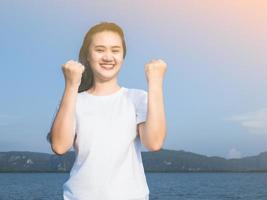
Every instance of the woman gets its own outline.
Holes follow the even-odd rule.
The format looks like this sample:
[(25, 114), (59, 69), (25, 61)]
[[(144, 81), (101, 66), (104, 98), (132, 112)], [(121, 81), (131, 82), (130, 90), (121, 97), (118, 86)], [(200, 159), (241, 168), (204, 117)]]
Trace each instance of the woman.
[(92, 27), (85, 36), (79, 55), (79, 62), (71, 60), (65, 63), (62, 67), (65, 79), (65, 90), (55, 118), (48, 135), (52, 150), (59, 155), (63, 155), (73, 146), (76, 154), (75, 161), (71, 170), (69, 179), (63, 184), (63, 192), (64, 200), (149, 200), (149, 190), (146, 180), (141, 155), (141, 144), (153, 152), (159, 150), (163, 144), (167, 132), (165, 119), (162, 87), (164, 74), (168, 65), (162, 60), (153, 60), (145, 65), (146, 78), (148, 83), (148, 92), (140, 89), (126, 88), (118, 84), (117, 77), (126, 54), (126, 48), (124, 36), (122, 29), (114, 23), (103, 22)]

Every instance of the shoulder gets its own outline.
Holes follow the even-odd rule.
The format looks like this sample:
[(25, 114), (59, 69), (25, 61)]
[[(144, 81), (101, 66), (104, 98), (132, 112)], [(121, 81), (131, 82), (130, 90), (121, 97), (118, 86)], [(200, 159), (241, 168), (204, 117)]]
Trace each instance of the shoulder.
[(134, 98), (137, 98), (138, 97), (147, 95), (147, 91), (142, 89), (132, 88), (127, 88), (127, 91), (128, 95)]
[(127, 96), (135, 105), (139, 104), (139, 102), (146, 99), (147, 97), (147, 91), (142, 89), (132, 88), (126, 88), (126, 92)]
[(132, 98), (139, 98), (147, 95), (147, 91), (142, 89), (132, 88), (126, 88), (127, 95)]

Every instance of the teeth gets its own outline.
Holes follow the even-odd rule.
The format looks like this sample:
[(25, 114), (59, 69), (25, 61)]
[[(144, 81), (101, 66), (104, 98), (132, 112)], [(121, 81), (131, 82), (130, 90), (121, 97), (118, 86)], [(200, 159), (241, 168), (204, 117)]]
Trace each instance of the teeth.
[[(102, 67), (106, 69), (112, 69), (114, 66), (110, 64), (105, 64), (107, 65), (99, 65)], [(110, 67), (111, 66), (113, 67)]]

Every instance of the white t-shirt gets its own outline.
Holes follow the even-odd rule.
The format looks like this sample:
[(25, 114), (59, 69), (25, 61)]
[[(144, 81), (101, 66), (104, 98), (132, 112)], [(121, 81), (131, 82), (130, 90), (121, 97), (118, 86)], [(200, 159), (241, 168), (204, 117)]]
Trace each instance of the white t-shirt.
[(63, 186), (63, 192), (64, 200), (147, 200), (149, 195), (149, 189), (147, 184), (142, 161), (141, 152), (141, 144), (140, 137), (137, 133), (137, 124), (146, 120), (147, 110), (147, 92), (140, 89), (131, 89), (123, 87), (111, 95), (99, 96), (90, 94), (86, 91), (78, 93), (76, 104), (75, 117), (75, 130), (77, 137), (73, 146), (76, 155), (74, 164), (70, 172), (70, 176)]

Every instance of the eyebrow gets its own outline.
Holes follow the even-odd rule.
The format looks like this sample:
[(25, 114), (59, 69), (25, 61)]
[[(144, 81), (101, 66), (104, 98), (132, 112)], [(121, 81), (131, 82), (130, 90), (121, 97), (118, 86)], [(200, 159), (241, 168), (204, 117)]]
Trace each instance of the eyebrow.
[[(105, 49), (105, 46), (101, 45), (96, 45), (95, 48), (100, 47), (104, 47)], [(119, 46), (112, 46), (112, 48), (122, 48)]]

